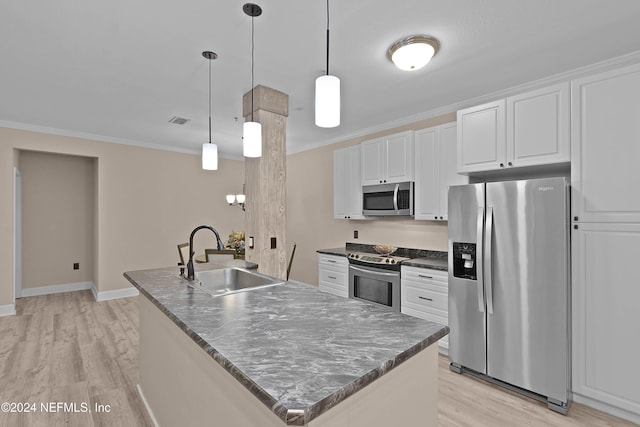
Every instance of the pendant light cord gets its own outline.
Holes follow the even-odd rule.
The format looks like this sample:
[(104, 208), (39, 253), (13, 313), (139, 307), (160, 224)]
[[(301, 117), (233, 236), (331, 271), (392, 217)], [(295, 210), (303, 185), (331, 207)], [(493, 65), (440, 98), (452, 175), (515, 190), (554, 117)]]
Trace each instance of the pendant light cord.
[(326, 75), (329, 75), (329, 0), (327, 0), (326, 13), (327, 11), (327, 20), (326, 39)]
[(253, 117), (254, 111), (254, 48), (255, 50), (254, 41), (254, 17), (252, 16), (252, 32), (251, 55), (251, 109), (251, 121), (253, 122), (254, 121)]
[(211, 63), (212, 59), (210, 57), (209, 60), (209, 143), (211, 143), (211, 91)]

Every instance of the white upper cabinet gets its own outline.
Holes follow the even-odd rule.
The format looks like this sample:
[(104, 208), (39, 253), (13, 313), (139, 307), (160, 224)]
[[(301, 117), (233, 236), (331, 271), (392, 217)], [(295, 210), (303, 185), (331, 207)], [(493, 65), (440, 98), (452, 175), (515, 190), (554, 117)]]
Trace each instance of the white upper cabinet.
[(467, 176), (457, 174), (456, 161), (456, 148), (457, 144), (456, 131), (456, 122), (420, 130), (415, 132), (415, 219), (424, 220), (447, 220), (447, 205), (448, 187), (452, 185), (460, 185), (468, 182)]
[(362, 168), (361, 185), (373, 185), (385, 183), (397, 183), (410, 181), (414, 181), (414, 162), (413, 158), (414, 152), (414, 143), (412, 130), (364, 142), (361, 145), (361, 164)]
[(640, 158), (640, 65), (634, 65), (572, 81), (572, 128), (571, 135), (572, 167), (572, 220), (582, 222), (640, 222), (640, 198), (638, 188), (640, 181), (640, 168), (638, 167)]
[(507, 127), (507, 166), (528, 166), (570, 162), (570, 108), (569, 83), (560, 84), (510, 97), (506, 101)]
[(360, 182), (361, 177), (360, 168), (361, 153), (359, 145), (333, 151), (333, 160), (334, 174), (333, 178), (334, 200), (334, 218), (339, 219), (362, 219), (366, 218), (362, 214), (362, 190)]
[(505, 165), (506, 159), (505, 99), (457, 111), (458, 155), (458, 173), (465, 173), (499, 169)]
[(569, 83), (564, 83), (532, 91), (463, 110), (457, 111), (458, 129), (458, 173), (470, 173), (497, 170), (513, 167), (535, 166), (559, 163), (568, 163), (570, 159), (569, 119), (570, 121)]

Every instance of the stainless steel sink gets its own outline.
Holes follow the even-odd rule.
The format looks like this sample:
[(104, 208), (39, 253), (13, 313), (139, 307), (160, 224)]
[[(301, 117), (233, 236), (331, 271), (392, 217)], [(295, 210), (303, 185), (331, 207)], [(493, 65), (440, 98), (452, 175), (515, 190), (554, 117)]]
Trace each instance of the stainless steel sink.
[(274, 278), (258, 273), (239, 268), (225, 268), (220, 269), (195, 272), (195, 279), (190, 285), (206, 292), (213, 296), (222, 296), (249, 290), (284, 284), (284, 282)]

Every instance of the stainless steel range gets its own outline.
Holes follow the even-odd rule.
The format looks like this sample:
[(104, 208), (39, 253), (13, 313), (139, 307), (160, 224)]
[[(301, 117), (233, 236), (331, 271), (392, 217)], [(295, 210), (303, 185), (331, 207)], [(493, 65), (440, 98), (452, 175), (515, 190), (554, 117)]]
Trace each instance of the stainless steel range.
[(401, 262), (410, 258), (395, 256), (386, 256), (369, 253), (357, 252), (348, 253), (349, 267), (349, 297), (362, 300), (384, 306), (388, 307), (395, 311), (400, 311), (400, 266)]

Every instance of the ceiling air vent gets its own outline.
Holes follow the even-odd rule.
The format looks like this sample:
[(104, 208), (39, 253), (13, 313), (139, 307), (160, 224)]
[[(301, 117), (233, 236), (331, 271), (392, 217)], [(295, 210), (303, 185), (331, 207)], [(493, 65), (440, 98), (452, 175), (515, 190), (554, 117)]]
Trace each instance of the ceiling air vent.
[(191, 119), (181, 118), (183, 117), (173, 116), (169, 121), (169, 122), (174, 124), (183, 125), (187, 123)]

